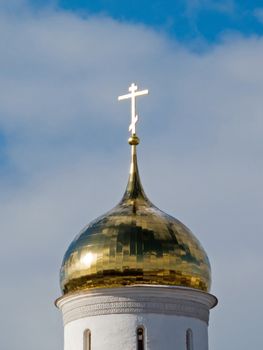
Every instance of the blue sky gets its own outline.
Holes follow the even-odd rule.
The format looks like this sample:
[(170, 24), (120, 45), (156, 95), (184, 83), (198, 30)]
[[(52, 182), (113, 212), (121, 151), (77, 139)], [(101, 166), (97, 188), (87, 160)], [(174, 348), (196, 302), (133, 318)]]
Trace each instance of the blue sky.
[[(122, 1), (115, 0), (101, 0), (95, 1), (79, 0), (75, 1), (69, 0), (61, 0), (56, 2), (56, 7), (58, 8), (88, 15), (105, 15), (121, 21), (128, 21), (132, 23), (141, 23), (156, 29), (161, 30), (183, 42), (187, 42), (198, 39), (210, 43), (219, 41), (223, 34), (228, 31), (240, 33), (247, 36), (255, 34), (263, 35), (262, 14), (262, 7), (263, 5), (261, 0), (246, 1), (224, 0), (190, 0), (166, 1), (156, 0), (152, 1), (146, 0)], [(46, 1), (39, 0), (31, 2), (37, 7), (42, 5), (46, 6)]]
[(263, 307), (260, 302), (262, 295), (263, 237), (262, 233), (263, 123), (263, 4), (258, 1), (243, 2), (202, 0), (165, 2), (63, 1), (0, 0), (0, 231), (4, 239), (0, 249), (1, 293), (1, 349), (41, 350), (62, 348), (63, 335), (61, 316), (52, 303), (59, 294), (59, 270), (63, 255), (72, 239), (89, 222), (114, 206), (122, 196), (127, 180), (129, 164), (128, 126), (130, 122), (129, 103), (117, 102), (117, 96), (125, 93), (133, 80), (141, 88), (149, 88), (150, 94), (138, 101), (139, 117), (138, 132), (141, 142), (138, 151), (140, 172), (145, 191), (154, 204), (184, 222), (196, 235), (206, 250), (212, 266), (212, 291), (219, 299), (219, 306), (211, 312), (210, 333), (210, 348), (216, 350), (262, 348), (261, 330)]

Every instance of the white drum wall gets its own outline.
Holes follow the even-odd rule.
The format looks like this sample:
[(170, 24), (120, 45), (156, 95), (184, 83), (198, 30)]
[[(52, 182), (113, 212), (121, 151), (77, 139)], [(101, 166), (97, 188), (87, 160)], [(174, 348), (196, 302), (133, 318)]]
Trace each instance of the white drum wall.
[[(201, 291), (183, 287), (149, 286), (138, 286), (92, 290), (65, 296), (57, 300), (57, 306), (62, 310), (64, 323), (64, 350), (137, 350), (137, 340), (136, 331), (138, 327), (144, 327), (145, 350), (208, 350), (208, 329), (209, 311), (218, 301), (213, 295)], [(188, 329), (192, 329), (193, 339), (193, 349), (186, 349), (186, 333)], [(84, 332), (88, 329), (91, 335), (91, 349), (84, 349)]]
[(138, 326), (143, 326), (145, 331), (145, 350), (186, 350), (186, 330), (191, 327), (193, 334), (193, 346), (194, 350), (208, 350), (208, 345), (207, 324), (202, 321), (186, 317), (163, 315), (150, 314), (134, 315), (106, 315), (89, 317), (77, 320), (69, 323), (65, 326), (64, 343), (64, 350), (83, 350), (83, 335), (85, 330), (89, 329), (91, 333), (91, 350), (136, 350), (136, 330)]

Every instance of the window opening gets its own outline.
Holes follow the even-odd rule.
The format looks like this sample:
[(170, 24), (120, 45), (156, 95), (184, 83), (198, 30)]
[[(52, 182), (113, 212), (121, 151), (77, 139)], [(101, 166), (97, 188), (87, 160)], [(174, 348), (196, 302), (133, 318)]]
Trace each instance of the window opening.
[(144, 345), (144, 329), (142, 327), (138, 327), (137, 330), (137, 350), (145, 350)]
[(193, 350), (193, 333), (191, 329), (187, 329), (186, 334), (186, 350)]
[(83, 338), (83, 350), (91, 350), (91, 333), (89, 329), (87, 329), (84, 331)]

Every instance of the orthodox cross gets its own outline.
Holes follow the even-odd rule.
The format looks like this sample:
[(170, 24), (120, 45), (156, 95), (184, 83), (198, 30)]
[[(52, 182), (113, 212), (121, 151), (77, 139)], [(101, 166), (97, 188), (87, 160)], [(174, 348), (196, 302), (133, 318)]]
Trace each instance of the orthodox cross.
[(148, 94), (148, 90), (145, 90), (137, 91), (138, 87), (136, 86), (133, 82), (129, 88), (129, 94), (123, 95), (118, 97), (118, 101), (131, 98), (131, 123), (129, 127), (129, 131), (131, 131), (132, 135), (135, 135), (136, 133), (136, 124), (138, 120), (138, 116), (136, 113), (136, 97), (143, 95), (147, 95)]

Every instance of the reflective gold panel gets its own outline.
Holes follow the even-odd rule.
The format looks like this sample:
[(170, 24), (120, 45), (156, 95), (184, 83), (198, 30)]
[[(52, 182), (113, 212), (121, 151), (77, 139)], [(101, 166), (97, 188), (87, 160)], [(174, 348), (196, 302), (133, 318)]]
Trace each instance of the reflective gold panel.
[(129, 141), (132, 146), (132, 158), (130, 175), (126, 191), (120, 203), (110, 211), (92, 222), (80, 232), (69, 247), (64, 257), (61, 269), (61, 289), (64, 294), (72, 292), (97, 287), (115, 287), (138, 284), (147, 284), (184, 286), (209, 291), (211, 281), (209, 261), (205, 252), (199, 242), (187, 227), (179, 221), (163, 212), (156, 207), (149, 201), (144, 192), (141, 184), (137, 165), (136, 146), (139, 141), (131, 138)]

